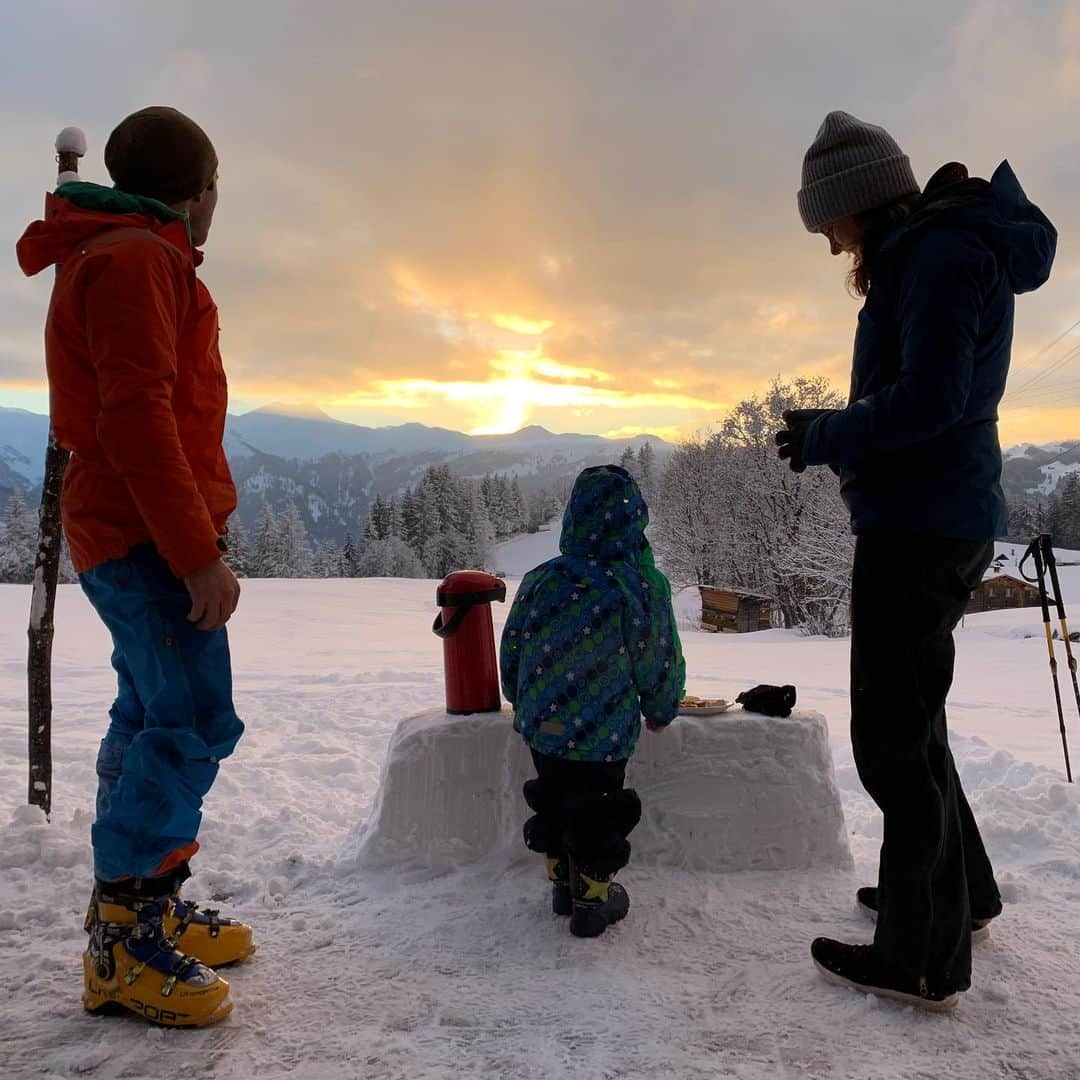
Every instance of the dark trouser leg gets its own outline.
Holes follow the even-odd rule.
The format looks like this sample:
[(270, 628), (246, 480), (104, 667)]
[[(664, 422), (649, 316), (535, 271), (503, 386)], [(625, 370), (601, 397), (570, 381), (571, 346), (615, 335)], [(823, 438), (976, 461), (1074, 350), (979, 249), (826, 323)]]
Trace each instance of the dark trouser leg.
[(525, 784), (525, 799), (536, 814), (525, 824), (525, 842), (529, 849), (554, 856), (573, 854), (579, 863), (608, 878), (627, 864), (630, 852), (628, 836), (640, 819), (640, 802), (635, 792), (624, 789), (626, 762), (579, 762), (543, 755), (534, 751), (532, 757), (539, 776)]
[(879, 917), (874, 946), (888, 965), (914, 981), (925, 977), (931, 988), (965, 989), (970, 983), (970, 922), (967, 855), (980, 892), (997, 897), (993, 875), (958, 780), (948, 743), (944, 702), (952, 681), (954, 658), (952, 632), (962, 616), (971, 588), (981, 577), (992, 556), (992, 544), (879, 535), (860, 536), (856, 550), (852, 603), (852, 735), (856, 762), (862, 782), (885, 816), (879, 879)]

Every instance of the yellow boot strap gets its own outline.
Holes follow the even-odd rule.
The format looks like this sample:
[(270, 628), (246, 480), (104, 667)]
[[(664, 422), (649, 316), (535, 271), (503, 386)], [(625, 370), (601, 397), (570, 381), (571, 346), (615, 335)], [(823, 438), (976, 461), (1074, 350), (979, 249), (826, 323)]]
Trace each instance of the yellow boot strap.
[(134, 925), (137, 921), (137, 912), (131, 908), (123, 905), (99, 901), (96, 906), (98, 920), (104, 923), (123, 925)]
[(554, 882), (561, 880), (556, 871), (560, 859), (545, 856), (545, 863), (549, 879)]
[(599, 901), (603, 903), (607, 902), (609, 898), (610, 881), (601, 881), (595, 880), (582, 873), (579, 875), (586, 886), (585, 892), (580, 899), (587, 901)]

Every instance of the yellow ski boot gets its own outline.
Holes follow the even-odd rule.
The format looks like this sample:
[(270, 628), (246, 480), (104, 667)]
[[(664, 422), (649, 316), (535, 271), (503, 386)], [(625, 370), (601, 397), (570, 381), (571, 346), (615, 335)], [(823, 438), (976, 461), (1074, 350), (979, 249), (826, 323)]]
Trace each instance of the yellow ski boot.
[(255, 950), (252, 927), (238, 920), (221, 917), (217, 909), (205, 909), (193, 902), (182, 899), (177, 892), (172, 898), (164, 920), (164, 928), (167, 935), (176, 940), (179, 949), (210, 967), (216, 968), (240, 963), (249, 958)]
[(198, 960), (177, 950), (176, 941), (164, 933), (163, 919), (170, 902), (169, 895), (146, 895), (134, 883), (98, 883), (92, 903), (92, 917), (88, 917), (89, 943), (84, 956), (84, 1007), (89, 1013), (124, 1008), (162, 1026), (199, 1027), (214, 1024), (229, 1015), (233, 1008), (227, 982)]

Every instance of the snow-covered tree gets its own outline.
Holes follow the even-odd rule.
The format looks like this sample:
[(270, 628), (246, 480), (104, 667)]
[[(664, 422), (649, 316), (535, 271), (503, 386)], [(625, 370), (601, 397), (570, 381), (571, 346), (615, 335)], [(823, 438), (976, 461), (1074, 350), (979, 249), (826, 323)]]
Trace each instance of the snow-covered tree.
[(638, 459), (631, 445), (627, 445), (619, 459), (619, 465), (633, 476), (635, 480), (639, 480), (639, 464)]
[(763, 396), (750, 398), (736, 406), (712, 435), (692, 440), (676, 449), (654, 500), (656, 550), (676, 584), (704, 584), (743, 588), (771, 596), (787, 625), (823, 632), (843, 629), (852, 549), (848, 517), (832, 472), (821, 468), (794, 475), (777, 457), (773, 434), (783, 426), (782, 412), (796, 408), (834, 408), (842, 405), (842, 398), (821, 378), (774, 382)]
[(383, 540), (373, 540), (366, 542), (356, 558), (357, 577), (390, 577), (419, 578), (425, 576), (424, 566), (406, 542), (400, 537), (393, 536)]
[(341, 554), (334, 539), (326, 539), (320, 543), (312, 561), (312, 576), (319, 578), (337, 578), (343, 576)]
[(1047, 514), (1049, 530), (1053, 537), (1055, 546), (1066, 548), (1073, 550), (1080, 549), (1080, 475), (1071, 472), (1061, 480), (1051, 499)]
[(654, 496), (655, 482), (656, 478), (655, 473), (656, 466), (655, 455), (651, 442), (645, 441), (641, 446), (637, 455), (638, 482), (647, 501)]
[(289, 502), (279, 518), (279, 536), (282, 577), (301, 578), (312, 576), (312, 551), (306, 528), (298, 507), (294, 502)]
[(252, 572), (254, 555), (247, 532), (238, 513), (230, 519), (227, 538), (228, 550), (226, 560), (236, 576), (241, 578), (254, 576)]
[(36, 511), (28, 507), (21, 492), (16, 488), (9, 498), (0, 527), (0, 582), (29, 584), (33, 579), (38, 543), (38, 517)]
[(361, 547), (351, 533), (346, 533), (341, 552), (341, 577), (359, 577), (358, 569)]
[(250, 576), (264, 578), (286, 576), (283, 565), (277, 514), (268, 502), (263, 502), (257, 518), (252, 554), (249, 566)]

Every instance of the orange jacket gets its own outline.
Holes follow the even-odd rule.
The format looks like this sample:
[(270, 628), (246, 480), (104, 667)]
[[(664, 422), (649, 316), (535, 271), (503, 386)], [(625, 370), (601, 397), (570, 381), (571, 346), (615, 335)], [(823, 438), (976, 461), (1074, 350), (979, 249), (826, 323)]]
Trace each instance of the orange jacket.
[(158, 204), (87, 184), (75, 184), (46, 197), (45, 219), (31, 224), (17, 245), (20, 266), (28, 276), (59, 264), (46, 326), (46, 351), (52, 426), (60, 444), (71, 451), (60, 504), (75, 569), (80, 572), (124, 555), (137, 544), (152, 540), (176, 576), (183, 578), (221, 556), (226, 521), (236, 505), (236, 493), (222, 446), (228, 390), (219, 352), (217, 308), (195, 272), (202, 255), (191, 247), (186, 221)]

